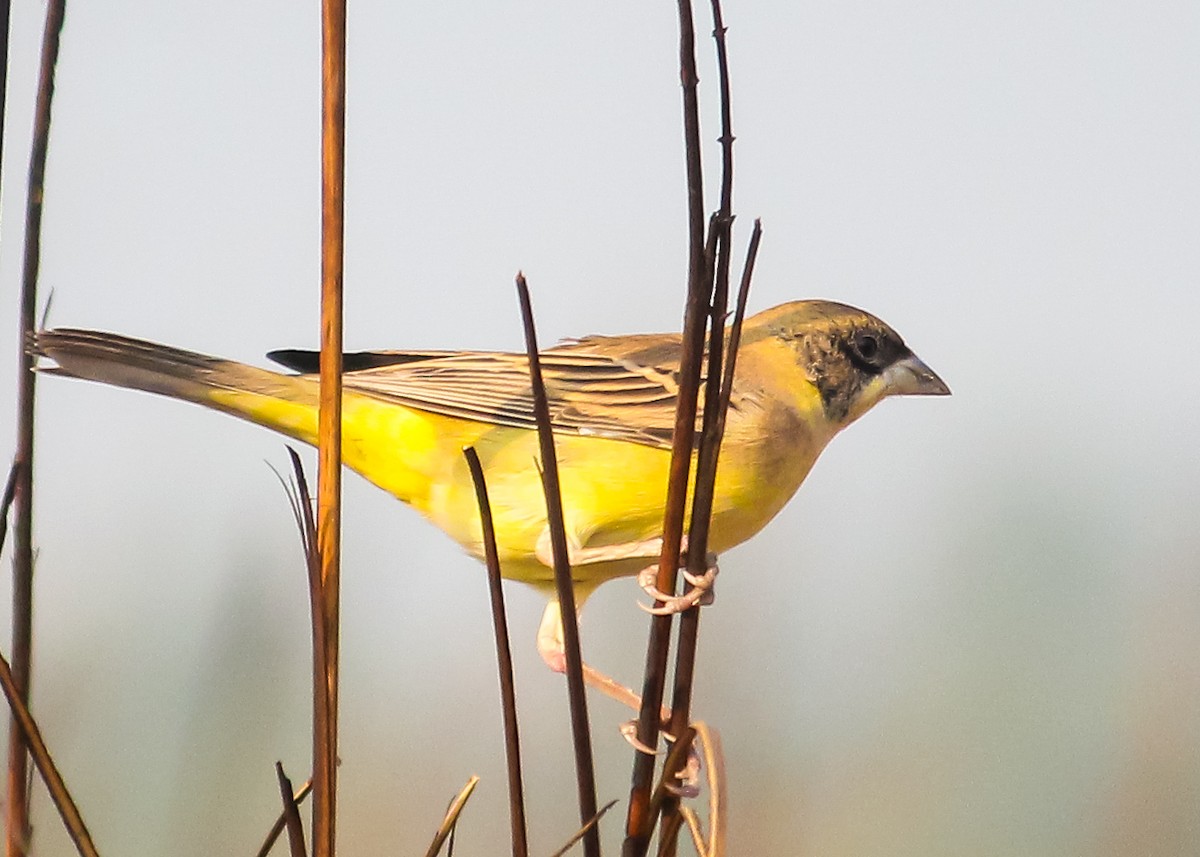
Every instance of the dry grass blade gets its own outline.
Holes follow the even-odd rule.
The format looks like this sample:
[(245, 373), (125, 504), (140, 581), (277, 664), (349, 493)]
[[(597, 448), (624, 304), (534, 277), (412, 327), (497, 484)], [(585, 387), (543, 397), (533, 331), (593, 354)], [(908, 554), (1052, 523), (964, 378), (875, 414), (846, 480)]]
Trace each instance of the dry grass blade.
[[(547, 508), (547, 518), (554, 561), (555, 582), (561, 616), (566, 665), (566, 674), (581, 822), (585, 824), (597, 814), (594, 768), (573, 586), (565, 531), (552, 425), (540, 365), (536, 333), (527, 283), (522, 273), (517, 273), (516, 284), (522, 314), (535, 415), (538, 426), (540, 465)], [(586, 857), (600, 857), (598, 832), (592, 827), (585, 834), (583, 842)], [(653, 709), (656, 716), (658, 706)]]
[[(285, 808), (278, 816), (269, 831), (255, 857), (267, 857), (278, 838), (285, 828), (287, 821)], [(312, 790), (312, 780), (308, 779), (293, 795), (293, 801), (298, 807), (308, 796)]]
[(458, 818), (479, 781), (479, 777), (473, 775), (451, 804), (426, 853), (425, 857), (436, 857), (449, 836), (455, 828)]
[(281, 763), (277, 761), (275, 766), (283, 805), (282, 817), (288, 834), (289, 852), (292, 857), (307, 857), (305, 845), (303, 828), (298, 808), (298, 802), (294, 794), (292, 783), (285, 773)]
[(0, 499), (0, 552), (2, 552), (7, 538), (8, 524), (8, 515), (14, 500), (19, 476), (22, 466), (19, 460), (14, 459), (11, 466), (2, 499)]
[(468, 447), (463, 451), (474, 483), (479, 508), (490, 594), (501, 690), (509, 791), (511, 839), (514, 857), (526, 857), (528, 849), (523, 787), (512, 658), (506, 616), (500, 566), (490, 503), (481, 462), (475, 449)]
[[(55, 73), (65, 12), (65, 0), (50, 0), (47, 5), (40, 60), (26, 198), (24, 255), (20, 303), (20, 355), (18, 360), (17, 437), (15, 460), (20, 463), (15, 488), (12, 612), (12, 676), (19, 698), (27, 704), (31, 677), (33, 568), (32, 528), (34, 429), (36, 380), (32, 356), (24, 347), (35, 328), (44, 184)], [(11, 857), (27, 854), (29, 835), (28, 753), (21, 728), (15, 719), (10, 725), (8, 746), (6, 852)], [(7, 55), (8, 26), (3, 35)]]
[(687, 825), (690, 834), (692, 838), (693, 845), (699, 857), (710, 857), (697, 814), (690, 807), (684, 806), (680, 806), (680, 814)]
[[(318, 766), (320, 745), (316, 737), (328, 735), (327, 705), (321, 704), (317, 698), (325, 685), (326, 659), (329, 649), (326, 640), (329, 630), (326, 620), (325, 593), (321, 578), (321, 557), (317, 544), (318, 538), (311, 497), (301, 461), (294, 449), (287, 447), (294, 478), (294, 489), (287, 492), (299, 529), (305, 554), (310, 600), (311, 629), (313, 642), (314, 742), (314, 772)], [(315, 832), (318, 810), (314, 807), (314, 852), (317, 847)], [(311, 782), (314, 792), (318, 779), (315, 772)]]
[(610, 801), (599, 810), (596, 815), (578, 830), (560, 849), (553, 853), (550, 857), (562, 857), (578, 842), (583, 838), (586, 833), (597, 825), (602, 817), (618, 802), (615, 799)]
[[(78, 852), (83, 857), (98, 857), (98, 853), (80, 813), (52, 759), (36, 724), (17, 687), (11, 668), (7, 660), (0, 656), (0, 684), (7, 699), (16, 724), (53, 801)], [(24, 849), (9, 854), (24, 854)]]

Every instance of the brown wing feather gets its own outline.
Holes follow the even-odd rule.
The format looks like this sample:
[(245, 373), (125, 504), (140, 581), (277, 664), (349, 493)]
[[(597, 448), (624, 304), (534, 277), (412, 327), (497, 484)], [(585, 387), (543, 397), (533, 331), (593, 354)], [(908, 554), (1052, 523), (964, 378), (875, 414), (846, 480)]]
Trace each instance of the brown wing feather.
[[(664, 336), (594, 337), (550, 349), (540, 355), (553, 426), (559, 431), (619, 439), (668, 449), (673, 431), (680, 345), (678, 337)], [(417, 357), (412, 361), (349, 372), (344, 377), (345, 389), (434, 413), (524, 429), (535, 429), (526, 355), (505, 353), (465, 352), (447, 355)]]

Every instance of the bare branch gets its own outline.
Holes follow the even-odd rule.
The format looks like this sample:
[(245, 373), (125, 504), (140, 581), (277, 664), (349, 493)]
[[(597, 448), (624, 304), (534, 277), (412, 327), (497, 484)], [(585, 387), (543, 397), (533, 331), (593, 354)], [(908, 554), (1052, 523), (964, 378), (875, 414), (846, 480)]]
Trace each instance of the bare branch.
[(485, 559), (487, 568), (500, 681), (509, 791), (511, 837), (514, 857), (525, 857), (528, 853), (527, 833), (512, 658), (508, 631), (500, 566), (490, 503), (481, 462), (474, 448), (469, 447), (463, 450), (474, 484), (480, 513)]
[[(568, 694), (579, 797), (581, 823), (585, 823), (597, 814), (594, 771), (575, 603), (563, 514), (552, 425), (540, 365), (535, 327), (527, 284), (523, 275), (518, 273), (516, 282), (523, 320), (535, 415), (538, 425), (540, 464), (547, 507), (547, 519), (554, 561), (555, 582), (563, 629)], [(600, 857), (598, 832), (593, 828), (584, 833), (584, 849), (586, 857)]]

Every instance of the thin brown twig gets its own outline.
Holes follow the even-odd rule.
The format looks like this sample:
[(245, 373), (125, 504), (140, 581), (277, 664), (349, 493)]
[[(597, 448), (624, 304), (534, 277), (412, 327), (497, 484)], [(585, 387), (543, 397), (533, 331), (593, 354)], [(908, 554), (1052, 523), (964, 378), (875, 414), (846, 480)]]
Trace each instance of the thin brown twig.
[(479, 781), (479, 777), (473, 775), (452, 802), (427, 851), (425, 857), (436, 857), (442, 846), (455, 828), (458, 818)]
[(612, 799), (599, 810), (596, 815), (585, 824), (559, 849), (549, 857), (563, 857), (587, 832), (598, 824), (601, 819), (612, 807), (616, 805), (617, 799)]
[(657, 851), (657, 857), (670, 857), (675, 854), (675, 847), (679, 831), (682, 827), (684, 819), (678, 812), (670, 815), (664, 815), (659, 843)]
[(289, 850), (291, 857), (307, 857), (302, 824), (298, 808), (298, 804), (291, 781), (285, 773), (281, 762), (277, 761), (275, 765), (283, 806), (282, 816), (288, 836)]
[[(314, 653), (314, 759), (313, 848), (315, 857), (334, 857), (335, 843), (337, 765), (340, 581), (342, 378), (342, 329), (344, 233), (346, 14), (345, 0), (322, 0), (322, 245), (320, 387), (318, 446), (318, 492), (317, 525), (321, 559), (322, 621), (325, 627), (323, 657)], [(316, 672), (316, 663), (323, 660), (324, 672)]]
[[(554, 562), (555, 583), (562, 624), (569, 707), (575, 757), (581, 823), (585, 823), (597, 814), (594, 767), (574, 595), (565, 529), (552, 424), (540, 364), (536, 333), (528, 288), (524, 275), (519, 272), (516, 281), (524, 329), (535, 417), (538, 425), (540, 465), (547, 508), (547, 519)], [(599, 837), (595, 827), (585, 833), (583, 842), (586, 857), (599, 857)]]
[[(663, 592), (674, 592), (683, 532), (688, 483), (694, 437), (705, 328), (710, 292), (706, 279), (703, 187), (693, 18), (690, 0), (678, 0), (680, 36), (679, 49), (686, 159), (689, 246), (688, 267), (688, 297), (685, 310), (679, 386), (663, 532), (663, 546), (655, 585)], [(671, 616), (655, 616), (651, 623), (637, 736), (642, 745), (653, 746), (657, 743), (658, 719), (665, 683), (671, 623)], [(648, 810), (655, 759), (640, 752), (635, 756), (623, 852), (624, 857), (640, 857), (647, 852), (653, 819)]]
[[(705, 573), (709, 562), (707, 549), (719, 452), (724, 421), (719, 403), (725, 340), (724, 321), (728, 296), (729, 240), (731, 216), (723, 210), (711, 219), (707, 255), (711, 270), (715, 270), (715, 284), (710, 310), (708, 360), (704, 385), (704, 403), (692, 503), (686, 564), (690, 573), (698, 575)], [(671, 707), (672, 715), (669, 730), (671, 734), (682, 735), (689, 721), (700, 613), (697, 605), (682, 613), (678, 636)], [(681, 825), (673, 816), (677, 814), (680, 801), (672, 796), (662, 804), (663, 824), (659, 852), (667, 857), (674, 855), (674, 842)], [(664, 777), (668, 779), (675, 775), (681, 762), (668, 760), (664, 767)]]
[[(285, 811), (281, 811), (269, 831), (255, 857), (267, 857), (278, 838), (285, 828), (287, 822)], [(297, 808), (308, 796), (312, 790), (312, 779), (310, 778), (294, 793), (293, 798)]]
[(507, 623), (500, 567), (491, 508), (482, 465), (474, 447), (468, 447), (463, 451), (474, 483), (480, 515), (486, 565), (487, 569), (500, 682), (508, 778), (512, 851), (514, 857), (525, 857), (528, 853), (527, 833), (512, 658)]
[[(43, 197), (55, 72), (65, 11), (65, 0), (50, 0), (47, 5), (42, 44), (27, 189), (23, 274), (21, 292), (18, 374), (18, 433), (15, 459), (21, 464), (15, 495), (12, 650), (14, 683), (22, 701), (28, 703), (31, 683), (33, 554), (32, 529), (35, 376), (32, 356), (25, 347), (35, 327)], [(6, 855), (18, 857), (27, 853), (30, 833), (29, 823), (28, 756), (21, 730), (15, 720), (10, 724), (8, 754)]]
[[(718, 342), (723, 341), (726, 358), (720, 383), (713, 383), (721, 363), (711, 360), (705, 394), (706, 407), (704, 433), (700, 450), (693, 509), (692, 537), (696, 541), (689, 543), (689, 568), (700, 564), (700, 558), (691, 552), (692, 544), (705, 545), (707, 540), (707, 527), (711, 514), (711, 500), (735, 373), (737, 354), (753, 270), (762, 234), (761, 221), (756, 219), (744, 263), (733, 319), (726, 338), (722, 323), (728, 274), (727, 262), (723, 271), (719, 269), (713, 318), (714, 334), (710, 349), (722, 347)], [(689, 721), (692, 686), (700, 612), (695, 606), (681, 617), (672, 709), (671, 731), (677, 735)], [(665, 806), (665, 813), (675, 813), (679, 807), (679, 800), (669, 800)], [(707, 408), (714, 399), (718, 400), (714, 421), (709, 422)], [(721, 340), (715, 334), (719, 329)]]
[(34, 719), (21, 695), (8, 661), (0, 654), (0, 684), (7, 699), (17, 728), (21, 731), (24, 741), (71, 838), (81, 857), (98, 857), (98, 853), (80, 813), (69, 792), (48, 750)]

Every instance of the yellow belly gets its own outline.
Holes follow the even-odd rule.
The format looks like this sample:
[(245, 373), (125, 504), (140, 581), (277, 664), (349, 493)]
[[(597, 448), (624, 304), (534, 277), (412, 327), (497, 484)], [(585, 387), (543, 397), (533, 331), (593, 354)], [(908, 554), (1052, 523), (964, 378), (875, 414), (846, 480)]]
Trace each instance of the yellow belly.
[[(417, 509), (476, 557), (482, 557), (481, 529), (474, 488), (461, 450), (472, 445), (480, 456), (488, 486), (504, 576), (541, 586), (552, 583), (552, 571), (536, 558), (537, 545), (546, 528), (546, 508), (537, 466), (538, 448), (536, 432), (431, 414), (351, 393), (344, 398), (343, 453), (346, 465), (380, 487)], [(568, 538), (580, 548), (647, 541), (660, 535), (670, 457), (668, 450), (613, 439), (563, 434), (555, 439)], [(769, 431), (756, 441), (724, 444), (715, 492), (710, 548), (718, 553), (753, 536), (778, 512), (799, 486), (823, 445), (808, 437), (774, 437)], [(210, 393), (215, 405), (309, 443), (316, 443), (316, 411), (308, 404), (252, 393), (221, 390)], [(641, 559), (579, 565), (572, 574), (585, 593), (606, 579), (635, 573), (648, 562)]]

